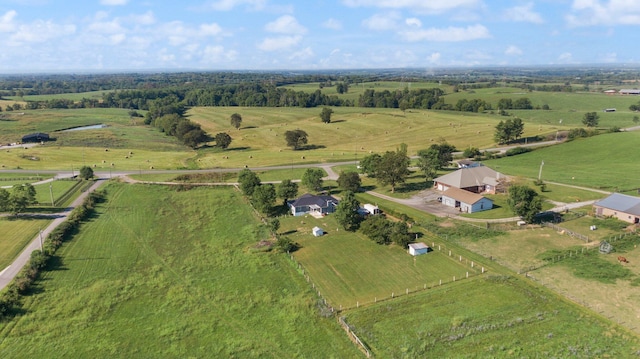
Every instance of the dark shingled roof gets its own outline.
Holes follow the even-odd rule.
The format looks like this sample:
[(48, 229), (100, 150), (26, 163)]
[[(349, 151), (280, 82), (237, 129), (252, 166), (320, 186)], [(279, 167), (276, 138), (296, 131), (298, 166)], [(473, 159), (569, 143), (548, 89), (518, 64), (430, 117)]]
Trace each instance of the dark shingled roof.
[(313, 195), (308, 193), (303, 195), (297, 199), (291, 202), (291, 205), (298, 207), (309, 206), (316, 205), (320, 207), (327, 207), (327, 203), (330, 202), (337, 204), (338, 200), (333, 197), (329, 195)]

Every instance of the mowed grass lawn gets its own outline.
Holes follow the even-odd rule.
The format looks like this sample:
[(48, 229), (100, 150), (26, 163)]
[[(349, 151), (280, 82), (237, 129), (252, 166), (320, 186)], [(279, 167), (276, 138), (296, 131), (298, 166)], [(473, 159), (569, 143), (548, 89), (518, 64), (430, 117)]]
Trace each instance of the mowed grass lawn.
[(345, 318), (356, 333), (371, 349), (375, 358), (605, 358), (609, 357), (630, 358), (636, 356), (640, 346), (637, 337), (596, 315), (592, 312), (570, 304), (546, 290), (533, 287), (517, 279), (504, 276), (484, 276), (473, 280), (460, 282), (426, 291), (407, 297), (348, 312)]
[(308, 284), (284, 255), (276, 253), (253, 253), (247, 250), (263, 237), (252, 211), (237, 191), (229, 188), (201, 188), (180, 192), (161, 186), (110, 183), (106, 188), (108, 201), (98, 206), (96, 216), (83, 226), (78, 234), (60, 249), (53, 271), (45, 273), (34, 294), (24, 299), (25, 313), (0, 324), (0, 358), (97, 357), (108, 358), (216, 358), (245, 357), (267, 358), (312, 357), (356, 357), (360, 355), (334, 319), (325, 319), (318, 315), (317, 300)]
[(0, 218), (0, 271), (4, 270), (18, 255), (30, 241), (36, 237), (40, 230), (45, 228), (51, 221), (50, 219), (5, 218)]
[[(332, 215), (319, 219), (308, 216), (281, 218), (281, 232), (285, 233), (302, 247), (292, 254), (332, 306), (336, 308), (350, 308), (395, 296), (404, 295), (407, 289), (412, 292), (427, 287), (438, 286), (441, 279), (443, 283), (452, 281), (454, 276), (459, 280), (466, 277), (467, 272), (472, 276), (481, 272), (481, 267), (477, 265), (473, 268), (464, 260), (460, 263), (458, 257), (449, 257), (447, 252), (433, 251), (425, 255), (413, 257), (405, 250), (395, 245), (379, 245), (360, 233), (347, 232), (339, 228)], [(329, 233), (320, 237), (314, 237), (310, 231), (315, 225), (322, 228)], [(419, 240), (431, 244), (432, 240), (425, 236)]]

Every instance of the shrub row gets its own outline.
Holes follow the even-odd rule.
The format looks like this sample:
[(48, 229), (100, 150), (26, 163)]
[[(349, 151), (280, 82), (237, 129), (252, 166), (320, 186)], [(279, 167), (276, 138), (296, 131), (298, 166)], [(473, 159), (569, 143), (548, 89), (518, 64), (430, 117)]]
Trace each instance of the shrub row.
[(96, 191), (89, 194), (83, 203), (69, 214), (68, 218), (51, 232), (44, 241), (42, 250), (36, 250), (32, 252), (29, 260), (25, 266), (9, 285), (0, 294), (0, 320), (9, 317), (21, 303), (21, 296), (27, 293), (39, 275), (40, 271), (46, 268), (49, 260), (55, 253), (65, 240), (69, 240), (79, 227), (83, 221), (93, 213), (95, 204), (104, 200), (105, 194), (103, 191)]

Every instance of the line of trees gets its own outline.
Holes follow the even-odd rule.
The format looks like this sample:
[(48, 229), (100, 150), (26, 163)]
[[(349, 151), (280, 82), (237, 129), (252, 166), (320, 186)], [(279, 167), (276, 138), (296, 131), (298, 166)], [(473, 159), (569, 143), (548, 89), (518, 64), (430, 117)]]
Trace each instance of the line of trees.
[(145, 124), (151, 125), (170, 136), (174, 136), (184, 144), (194, 149), (202, 144), (211, 140), (210, 136), (197, 124), (189, 120), (184, 116), (186, 112), (186, 108), (179, 100), (176, 96), (167, 96), (153, 101), (148, 111), (145, 116)]

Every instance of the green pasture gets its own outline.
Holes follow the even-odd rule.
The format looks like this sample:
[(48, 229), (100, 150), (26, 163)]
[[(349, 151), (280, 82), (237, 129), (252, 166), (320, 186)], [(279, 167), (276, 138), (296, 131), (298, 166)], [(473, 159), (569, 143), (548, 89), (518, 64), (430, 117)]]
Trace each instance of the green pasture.
[(640, 188), (640, 180), (636, 178), (634, 174), (640, 173), (640, 161), (634, 160), (640, 157), (640, 148), (636, 145), (640, 139), (640, 132), (623, 132), (607, 134), (576, 140), (559, 145), (538, 149), (534, 151), (516, 156), (484, 161), (486, 165), (508, 175), (532, 178), (537, 178), (542, 161), (544, 161), (541, 179), (547, 182), (554, 182), (600, 189), (611, 191), (621, 191)]
[(13, 186), (17, 184), (21, 184), (38, 182), (44, 180), (54, 177), (53, 174), (27, 173), (14, 173), (2, 172), (0, 169), (0, 187)]
[[(55, 203), (64, 195), (78, 185), (78, 181), (72, 180), (58, 180), (47, 183), (44, 183), (33, 186), (36, 190), (36, 202), (43, 205), (51, 205), (51, 199), (52, 195)], [(58, 205), (64, 205), (63, 203)]]
[[(345, 231), (338, 226), (333, 217), (330, 215), (320, 219), (308, 216), (282, 218), (280, 231), (299, 244), (301, 248), (292, 253), (330, 304), (336, 308), (348, 308), (404, 294), (408, 291), (420, 290), (438, 285), (440, 280), (444, 283), (452, 281), (454, 276), (459, 280), (466, 277), (467, 271), (471, 277), (480, 273), (481, 266), (471, 267), (468, 261), (459, 262), (458, 258), (449, 257), (448, 252), (436, 250), (425, 255), (414, 257), (408, 254), (406, 250), (394, 245), (386, 246), (377, 244), (362, 234)], [(310, 231), (316, 225), (322, 228), (329, 233), (320, 237), (314, 237)], [(418, 240), (430, 243), (438, 240), (426, 235)]]
[[(4, 270), (15, 259), (28, 243), (36, 237), (41, 229), (45, 229), (51, 221), (51, 219), (2, 217), (0, 219), (0, 271)], [(0, 322), (0, 328), (4, 325)]]
[(581, 358), (632, 357), (640, 348), (638, 338), (621, 328), (611, 324), (589, 311), (581, 309), (558, 298), (547, 290), (533, 287), (517, 279), (506, 277), (489, 276), (436, 288), (403, 298), (348, 312), (345, 318), (356, 334), (371, 348), (374, 357), (381, 358), (538, 358), (552, 358), (577, 357)]
[[(445, 85), (440, 85), (434, 82), (411, 82), (389, 81), (377, 81), (375, 82), (366, 82), (354, 84), (349, 84), (348, 92), (343, 94), (338, 94), (335, 84), (334, 86), (320, 88), (320, 83), (316, 82), (298, 84), (286, 85), (282, 87), (296, 91), (301, 91), (311, 93), (320, 90), (322, 94), (330, 96), (336, 96), (340, 98), (353, 101), (357, 105), (358, 98), (367, 90), (374, 90), (375, 92), (390, 91), (388, 92), (402, 91), (406, 88), (411, 90), (440, 88), (446, 92), (451, 92), (451, 86)], [(334, 81), (333, 84), (338, 83), (341, 81)]]
[[(444, 98), (446, 103), (454, 105), (461, 99), (481, 99), (491, 103), (497, 118), (507, 118), (498, 115), (497, 104), (500, 99), (507, 98), (514, 100), (521, 98), (529, 98), (534, 107), (541, 107), (545, 104), (549, 105), (550, 110), (506, 110), (511, 114), (522, 118), (526, 124), (538, 126), (556, 126), (559, 130), (576, 127), (583, 127), (582, 120), (585, 112), (596, 112), (599, 116), (599, 127), (611, 127), (616, 126), (623, 128), (635, 126), (632, 118), (637, 114), (629, 110), (629, 106), (639, 102), (640, 98), (633, 96), (608, 95), (596, 92), (579, 92), (569, 93), (547, 92), (528, 92), (515, 88), (489, 88), (447, 94)], [(616, 108), (616, 112), (602, 112), (607, 108)]]
[(79, 101), (86, 98), (87, 99), (101, 100), (104, 94), (109, 93), (114, 91), (111, 90), (104, 90), (100, 91), (96, 91), (73, 93), (56, 94), (44, 95), (26, 95), (22, 97), (14, 96), (10, 96), (6, 97), (7, 99), (26, 101), (46, 101), (56, 99), (65, 99), (75, 101)]
[(106, 188), (108, 201), (98, 206), (95, 218), (84, 224), (77, 235), (62, 247), (33, 294), (24, 299), (25, 312), (9, 321), (0, 323), (0, 358), (85, 357), (89, 352), (92, 357), (180, 358), (197, 357), (315, 357), (319, 352), (325, 357), (356, 357), (360, 355), (334, 319), (326, 319), (318, 315), (318, 302), (312, 290), (285, 255), (274, 253), (255, 253), (247, 250), (265, 237), (251, 209), (235, 190), (226, 188), (200, 188), (187, 191), (177, 191), (161, 186), (110, 184)]

